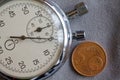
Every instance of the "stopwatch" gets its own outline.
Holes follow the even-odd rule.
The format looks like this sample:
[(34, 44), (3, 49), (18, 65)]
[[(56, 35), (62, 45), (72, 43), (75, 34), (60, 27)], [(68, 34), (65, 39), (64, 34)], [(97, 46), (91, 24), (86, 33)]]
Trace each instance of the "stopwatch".
[(69, 22), (64, 12), (53, 2), (49, 0), (2, 0), (0, 3), (0, 75), (6, 79), (11, 79), (9, 80), (16, 79), (29, 79), (33, 80), (42, 79), (46, 78), (58, 70), (60, 67), (65, 61), (66, 53), (70, 52), (69, 51), (72, 40), (72, 35)]

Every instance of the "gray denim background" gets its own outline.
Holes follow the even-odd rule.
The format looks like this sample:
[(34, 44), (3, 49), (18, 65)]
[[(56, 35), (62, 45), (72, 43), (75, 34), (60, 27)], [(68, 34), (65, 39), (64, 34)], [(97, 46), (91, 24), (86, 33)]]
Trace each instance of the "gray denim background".
[[(77, 30), (85, 30), (86, 34), (86, 40), (93, 41), (98, 43), (102, 46), (103, 46), (106, 52), (107, 56), (107, 64), (105, 68), (101, 73), (96, 76), (92, 77), (84, 77), (76, 73), (73, 69), (71, 65), (70, 58), (66, 61), (65, 65), (63, 65), (61, 69), (48, 79), (46, 80), (120, 80), (120, 0), (52, 0), (55, 2), (66, 12), (71, 10), (75, 4), (79, 3), (80, 2), (85, 2), (87, 5), (89, 9), (89, 13), (80, 17), (76, 17), (75, 19), (70, 20), (72, 32), (74, 32)], [(72, 44), (72, 48), (70, 49), (74, 49), (74, 47), (81, 41), (76, 41), (74, 40)], [(69, 53), (70, 55), (71, 57), (71, 53)]]
[[(84, 77), (76, 73), (73, 69), (71, 65), (70, 58), (72, 53), (69, 53), (68, 54), (70, 55), (68, 60), (66, 62), (54, 75), (47, 79), (48, 80), (120, 80), (120, 32), (119, 34), (120, 28), (120, 0), (51, 0), (57, 3), (65, 12), (69, 11), (74, 8), (73, 7), (74, 5), (80, 2), (85, 2), (87, 5), (89, 9), (89, 13), (80, 17), (76, 17), (75, 19), (70, 20), (72, 32), (74, 32), (77, 30), (85, 30), (86, 34), (86, 40), (93, 41), (98, 43), (102, 46), (103, 46), (106, 52), (107, 56), (107, 64), (105, 68), (101, 73), (96, 76), (92, 77)], [(72, 46), (71, 48), (71, 52), (73, 52), (72, 51), (76, 45), (80, 43), (82, 41), (77, 41), (73, 40)], [(1, 78), (0, 80), (2, 80)]]

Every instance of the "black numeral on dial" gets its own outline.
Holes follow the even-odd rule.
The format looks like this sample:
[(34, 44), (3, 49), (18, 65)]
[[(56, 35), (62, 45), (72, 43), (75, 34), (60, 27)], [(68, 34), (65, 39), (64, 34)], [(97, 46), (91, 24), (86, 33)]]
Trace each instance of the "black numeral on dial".
[(17, 64), (21, 67), (19, 68), (23, 69), (27, 67), (26, 66), (24, 62), (25, 61), (22, 61)]
[(34, 14), (37, 16), (42, 16), (41, 11), (38, 11)]
[(7, 57), (9, 58), (5, 58), (5, 60), (7, 63), (9, 65), (13, 63), (13, 61), (11, 57)]
[(50, 54), (49, 50), (46, 50), (42, 52), (45, 54), (43, 55), (48, 56)]
[(33, 60), (33, 64), (36, 65), (38, 65), (40, 63), (38, 59), (34, 59), (36, 60)]
[(0, 47), (0, 54), (2, 54), (4, 52), (1, 46)]
[(22, 10), (24, 14), (25, 15), (29, 14), (29, 11), (27, 6), (25, 5), (22, 9)]
[(5, 26), (5, 22), (2, 20), (0, 20), (0, 27), (4, 27)]
[(14, 11), (9, 11), (9, 14), (12, 19), (15, 15), (16, 15)]

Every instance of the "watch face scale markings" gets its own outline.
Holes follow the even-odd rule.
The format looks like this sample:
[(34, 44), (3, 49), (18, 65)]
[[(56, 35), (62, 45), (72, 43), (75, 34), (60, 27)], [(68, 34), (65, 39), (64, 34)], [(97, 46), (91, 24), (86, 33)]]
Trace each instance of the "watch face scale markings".
[[(32, 40), (25, 40), (21, 42), (21, 40), (18, 39), (14, 39), (15, 41), (13, 43), (11, 43), (13, 41), (11, 40), (11, 42), (10, 43), (8, 42), (9, 44), (7, 44), (5, 43), (5, 46), (7, 46), (10, 47), (10, 49), (8, 48), (5, 50), (5, 54), (8, 54), (8, 56), (6, 56), (7, 59), (5, 60), (8, 61), (8, 58), (7, 58), (9, 55), (11, 55), (11, 59), (9, 58), (9, 61), (11, 61), (10, 64), (7, 64), (7, 62), (3, 61), (0, 62), (1, 65), (0, 66), (2, 65), (2, 66), (4, 66), (4, 70), (5, 68), (9, 70), (9, 72), (12, 71), (13, 73), (17, 73), (18, 74), (19, 73), (21, 75), (23, 73), (23, 74), (31, 74), (38, 71), (38, 70), (41, 70), (44, 69), (48, 65), (51, 63), (52, 59), (55, 59), (56, 53), (57, 53), (57, 55), (60, 55), (58, 53), (59, 52), (60, 45), (62, 45), (59, 43), (59, 41), (58, 41), (58, 37), (54, 37), (55, 33), (57, 33), (57, 31), (58, 29), (53, 27), (55, 27), (55, 24), (54, 24), (53, 20), (51, 20), (52, 19), (50, 15), (46, 10), (42, 9), (35, 4), (30, 3), (28, 4), (28, 3), (23, 4), (23, 3), (15, 3), (15, 4), (13, 4), (13, 5), (9, 6), (9, 9), (6, 8), (4, 12), (2, 11), (3, 13), (1, 13), (1, 11), (0, 11), (0, 17), (4, 17), (4, 15), (7, 15), (8, 16), (9, 15), (9, 19), (10, 21), (15, 20), (13, 18), (17, 18), (19, 15), (18, 15), (18, 12), (16, 13), (16, 9), (21, 10), (19, 13), (20, 15), (24, 15), (24, 17), (27, 17), (27, 15), (31, 15), (31, 14), (34, 14), (34, 16), (33, 17), (36, 17), (36, 19), (34, 19), (35, 22), (38, 21), (37, 17), (36, 17), (36, 14), (34, 13), (37, 12), (38, 10), (37, 10), (37, 7), (39, 9), (40, 8), (41, 10), (40, 10), (41, 12), (39, 13), (41, 15), (42, 14), (42, 16), (38, 16), (38, 17), (42, 17), (42, 18), (46, 16), (47, 18), (46, 18), (43, 21), (42, 20), (40, 20), (41, 18), (39, 19), (39, 23), (34, 24), (34, 22), (33, 23), (34, 25), (31, 26), (36, 27), (36, 30), (37, 31), (36, 34), (34, 32), (33, 33), (31, 32), (31, 34), (30, 35), (28, 35), (30, 38), (31, 36), (36, 37), (36, 34), (38, 35), (40, 35), (40, 33), (44, 33), (44, 36), (42, 36), (42, 37), (47, 37), (48, 36), (49, 39), (45, 41), (44, 43), (46, 46), (47, 44), (53, 45), (51, 47), (49, 51), (49, 48), (48, 48), (48, 51), (46, 51), (47, 49), (47, 48), (42, 51), (46, 51), (46, 52), (43, 53), (45, 54), (46, 58), (44, 57), (44, 59), (41, 61), (40, 58), (38, 59), (36, 58), (36, 59), (31, 59), (30, 61), (29, 59), (26, 58), (26, 59), (23, 60), (21, 59), (20, 61), (20, 58), (18, 60), (15, 59), (15, 56), (18, 54), (18, 57), (21, 54), (15, 53), (17, 49), (22, 49), (19, 46), (21, 46), (23, 43), (22, 42), (24, 42), (25, 43), (25, 41), (28, 41), (33, 43), (37, 45), (41, 45), (41, 43), (38, 44), (38, 43), (35, 42), (35, 41)], [(45, 26), (42, 26), (43, 27), (47, 26), (48, 28), (46, 28), (45, 29), (41, 31), (39, 30), (41, 28), (37, 29), (39, 26), (36, 25), (44, 23)], [(24, 34), (18, 35), (18, 32), (17, 35), (10, 35), (10, 36), (20, 36)], [(26, 12), (22, 12), (22, 11), (25, 11), (25, 9), (28, 9), (26, 11), (29, 10), (29, 13)], [(33, 9), (33, 8), (36, 9), (34, 10), (35, 12), (33, 13), (33, 12), (31, 12), (31, 9)], [(17, 47), (13, 49), (12, 46), (14, 47), (14, 44), (15, 46), (17, 45)], [(38, 55), (42, 57), (42, 55), (37, 53), (36, 56)], [(31, 28), (26, 28), (27, 30), (30, 31)], [(8, 54), (8, 51), (11, 50), (11, 52)], [(6, 24), (9, 25), (8, 20)], [(27, 63), (28, 61), (27, 60), (29, 60), (29, 62), (30, 64)], [(24, 54), (21, 55), (21, 58)], [(28, 78), (28, 75), (25, 77)], [(26, 23), (26, 27), (27, 27), (27, 23)], [(38, 40), (38, 42), (42, 40)], [(13, 63), (11, 59), (13, 59)], [(1, 36), (0, 37), (3, 37), (3, 35)], [(22, 10), (22, 8), (25, 8)], [(31, 65), (32, 67), (29, 67)], [(26, 4), (27, 6), (25, 6)], [(3, 16), (2, 14), (4, 14)], [(7, 19), (5, 18), (5, 20)], [(23, 28), (23, 26), (21, 26)], [(50, 27), (51, 29), (49, 29)], [(45, 40), (43, 39), (43, 41)], [(19, 43), (19, 45), (17, 45)], [(10, 53), (12, 53), (12, 54), (10, 54)], [(16, 66), (14, 66), (15, 64)], [(51, 23), (52, 23), (52, 26)], [(5, 37), (6, 37), (6, 34)], [(7, 37), (6, 40), (7, 40)], [(26, 54), (29, 55), (29, 54)], [(11, 7), (11, 6), (13, 6)], [(11, 11), (9, 12), (9, 11)], [(26, 13), (24, 14), (24, 13)], [(43, 13), (45, 13), (43, 14)], [(29, 20), (31, 19), (31, 18)], [(8, 28), (8, 29), (10, 29)], [(42, 31), (44, 31), (42, 32)], [(45, 32), (45, 31), (47, 31)], [(11, 33), (13, 33), (11, 32)], [(50, 34), (52, 34), (50, 35)], [(0, 38), (0, 39), (2, 39)], [(8, 39), (8, 40), (10, 40)], [(23, 47), (24, 48), (24, 46)], [(41, 74), (39, 73), (39, 74)], [(17, 76), (15, 75), (15, 76)], [(31, 77), (29, 76), (29, 77)], [(27, 8), (26, 7), (27, 7)], [(1, 15), (2, 15), (2, 16)], [(22, 16), (21, 16), (22, 17)], [(45, 21), (45, 22), (44, 22)], [(54, 25), (53, 24), (54, 24)], [(7, 26), (8, 27), (8, 26)], [(17, 26), (16, 26), (17, 27)], [(52, 28), (51, 27), (52, 27)], [(17, 30), (16, 30), (17, 31)], [(33, 30), (34, 31), (34, 30)], [(57, 34), (56, 34), (57, 35)], [(26, 36), (26, 35), (25, 35)], [(41, 37), (41, 36), (40, 37)], [(50, 37), (50, 38), (49, 38)], [(37, 40), (36, 41), (37, 41)], [(20, 43), (19, 42), (20, 42)], [(42, 43), (43, 44), (43, 43)], [(43, 49), (43, 48), (42, 48)], [(7, 52), (7, 53), (6, 53)], [(13, 53), (12, 53), (13, 52)], [(21, 61), (22, 60), (22, 61)], [(44, 61), (43, 61), (44, 60)], [(33, 62), (34, 61), (34, 62)], [(17, 64), (17, 65), (16, 64)], [(42, 73), (42, 72), (41, 72)], [(22, 77), (21, 78), (22, 78)]]

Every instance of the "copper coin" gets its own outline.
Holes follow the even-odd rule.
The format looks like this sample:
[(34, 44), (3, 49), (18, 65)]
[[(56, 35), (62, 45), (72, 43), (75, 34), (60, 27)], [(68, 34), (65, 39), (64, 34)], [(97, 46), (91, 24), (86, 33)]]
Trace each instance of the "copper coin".
[(80, 74), (86, 76), (94, 76), (101, 72), (104, 68), (106, 64), (106, 56), (105, 52), (101, 46), (96, 43), (92, 42), (84, 42), (82, 43), (76, 47), (74, 51), (73, 50), (72, 59), (72, 64), (75, 70)]

